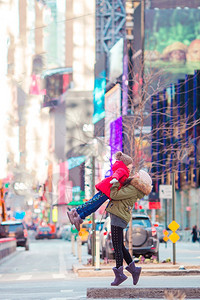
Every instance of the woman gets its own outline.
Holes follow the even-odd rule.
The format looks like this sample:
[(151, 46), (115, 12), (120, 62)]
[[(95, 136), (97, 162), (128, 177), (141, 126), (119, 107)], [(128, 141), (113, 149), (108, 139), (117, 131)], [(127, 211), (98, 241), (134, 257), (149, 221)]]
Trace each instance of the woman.
[(110, 188), (114, 182), (118, 182), (119, 181), (121, 187), (124, 184), (125, 180), (129, 177), (130, 173), (130, 171), (132, 168), (133, 161), (131, 157), (125, 154), (120, 151), (118, 151), (115, 155), (116, 161), (113, 165), (112, 167), (113, 175), (104, 179), (97, 184), (96, 183), (96, 188), (99, 192), (96, 194), (88, 201), (82, 205), (67, 212), (68, 216), (69, 219), (72, 225), (74, 224), (77, 230), (80, 231), (80, 224), (82, 224), (84, 219), (89, 215), (96, 211), (104, 202), (110, 198)]
[(136, 285), (139, 279), (141, 271), (141, 267), (136, 267), (134, 262), (128, 251), (125, 247), (123, 241), (123, 230), (128, 224), (130, 220), (132, 215), (132, 211), (134, 204), (138, 199), (142, 199), (145, 195), (149, 195), (152, 189), (152, 180), (148, 173), (143, 170), (142, 169), (131, 178), (127, 179), (126, 184), (119, 189), (119, 183), (114, 183), (111, 188), (110, 195), (111, 200), (107, 206), (106, 211), (110, 213), (111, 221), (111, 233), (112, 239), (115, 255), (116, 265), (113, 269), (115, 276), (115, 280), (110, 284), (113, 286), (117, 286), (127, 279), (127, 276), (123, 272), (123, 258), (127, 264), (126, 270), (132, 274), (133, 284)]

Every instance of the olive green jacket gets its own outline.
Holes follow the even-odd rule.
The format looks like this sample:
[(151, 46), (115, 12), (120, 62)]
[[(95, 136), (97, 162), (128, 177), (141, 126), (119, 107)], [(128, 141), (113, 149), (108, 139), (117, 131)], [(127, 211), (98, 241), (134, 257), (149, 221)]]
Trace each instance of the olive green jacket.
[(108, 205), (106, 209), (106, 211), (115, 215), (123, 219), (127, 224), (130, 220), (132, 212), (133, 207), (136, 201), (137, 201), (150, 193), (152, 188), (151, 186), (145, 185), (137, 179), (132, 179), (132, 181), (127, 185), (123, 186), (118, 190), (119, 186), (119, 183), (115, 183), (111, 188), (110, 196), (111, 200)]

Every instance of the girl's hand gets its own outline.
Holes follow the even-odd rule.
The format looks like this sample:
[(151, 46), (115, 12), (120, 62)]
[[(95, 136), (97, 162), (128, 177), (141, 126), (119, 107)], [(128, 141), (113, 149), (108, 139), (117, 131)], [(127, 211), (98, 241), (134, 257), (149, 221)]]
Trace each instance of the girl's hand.
[(117, 183), (119, 181), (115, 178), (113, 178), (110, 182), (110, 184)]

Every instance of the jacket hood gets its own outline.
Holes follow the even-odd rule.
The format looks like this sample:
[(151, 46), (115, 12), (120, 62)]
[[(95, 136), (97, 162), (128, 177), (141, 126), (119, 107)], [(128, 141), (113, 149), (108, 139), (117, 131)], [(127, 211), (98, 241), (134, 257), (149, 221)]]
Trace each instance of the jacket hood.
[(146, 195), (149, 195), (151, 193), (152, 189), (152, 185), (147, 184), (140, 180), (142, 179), (139, 178), (133, 178), (130, 183), (133, 186), (140, 191)]
[(129, 174), (129, 170), (125, 164), (121, 161), (117, 161), (113, 164), (112, 169), (114, 173), (117, 169), (122, 168), (127, 171), (128, 171)]

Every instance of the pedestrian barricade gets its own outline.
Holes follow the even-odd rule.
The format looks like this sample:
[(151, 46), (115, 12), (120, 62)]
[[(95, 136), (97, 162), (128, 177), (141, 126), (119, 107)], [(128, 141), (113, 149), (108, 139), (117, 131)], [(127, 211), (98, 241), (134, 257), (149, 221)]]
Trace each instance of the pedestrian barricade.
[(0, 240), (0, 260), (7, 256), (16, 251), (16, 239), (14, 238), (3, 238), (1, 239)]

